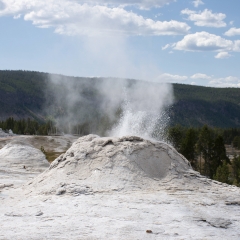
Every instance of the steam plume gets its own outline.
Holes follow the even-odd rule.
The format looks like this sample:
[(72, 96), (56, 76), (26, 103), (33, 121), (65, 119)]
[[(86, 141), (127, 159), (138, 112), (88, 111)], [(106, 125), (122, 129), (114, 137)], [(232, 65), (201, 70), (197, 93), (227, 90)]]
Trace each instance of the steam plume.
[(48, 95), (52, 96), (52, 104), (48, 104), (48, 112), (54, 115), (58, 129), (65, 129), (65, 132), (71, 132), (75, 125), (83, 125), (88, 127), (88, 133), (94, 133), (102, 135), (118, 136), (129, 135), (133, 135), (148, 138), (162, 139), (164, 131), (169, 119), (166, 109), (173, 102), (172, 87), (170, 84), (158, 83), (112, 78), (72, 78), (55, 75), (51, 75), (48, 88)]

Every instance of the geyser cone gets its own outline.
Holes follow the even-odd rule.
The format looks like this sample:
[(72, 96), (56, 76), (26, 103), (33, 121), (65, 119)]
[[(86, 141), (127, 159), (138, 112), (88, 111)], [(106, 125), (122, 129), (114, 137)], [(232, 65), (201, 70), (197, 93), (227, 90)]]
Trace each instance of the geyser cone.
[(77, 140), (66, 153), (58, 157), (45, 172), (40, 175), (32, 182), (28, 183), (27, 190), (47, 194), (64, 194), (64, 193), (77, 195), (83, 193), (92, 193), (98, 191), (124, 190), (151, 189), (155, 189), (161, 183), (163, 179), (176, 177), (180, 178), (188, 171), (193, 171), (188, 161), (173, 148), (165, 143), (146, 140), (138, 137), (129, 136), (118, 138), (102, 138), (95, 135), (88, 135)]
[(9, 143), (3, 147), (0, 151), (0, 168), (5, 170), (6, 171), (15, 171), (26, 172), (25, 168), (29, 171), (42, 172), (48, 167), (49, 167), (49, 164), (45, 157), (45, 155), (38, 149), (37, 149), (23, 139), (19, 138), (18, 140), (14, 140)]

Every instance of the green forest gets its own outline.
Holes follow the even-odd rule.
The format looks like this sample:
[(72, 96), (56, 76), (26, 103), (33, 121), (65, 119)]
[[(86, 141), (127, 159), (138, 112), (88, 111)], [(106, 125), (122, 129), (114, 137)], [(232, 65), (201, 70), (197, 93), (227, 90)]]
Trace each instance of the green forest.
[[(39, 72), (23, 71), (10, 71), (6, 70), (0, 72), (0, 120), (5, 120), (10, 117), (17, 119), (34, 119), (39, 122), (44, 122), (50, 117), (55, 118), (62, 114), (66, 114), (66, 105), (63, 101), (59, 102), (54, 93), (57, 88), (59, 95), (64, 96), (67, 86), (66, 84), (53, 84), (49, 88), (50, 79), (54, 78), (73, 85), (84, 97), (81, 102), (77, 104), (77, 109), (78, 115), (82, 117), (77, 122), (88, 124), (90, 119), (85, 120), (89, 115), (93, 116), (92, 119), (96, 119), (97, 122), (92, 121), (89, 127), (94, 128), (94, 125), (98, 124), (99, 120), (107, 116), (102, 116), (99, 110), (99, 99), (98, 82), (110, 81), (115, 84), (117, 84), (122, 81), (128, 81), (130, 85), (137, 80), (119, 79), (93, 78), (73, 77)], [(174, 96), (174, 103), (169, 109), (168, 113), (171, 120), (170, 124), (174, 126), (178, 124), (188, 127), (199, 127), (206, 125), (211, 127), (228, 128), (240, 127), (240, 93), (239, 89), (233, 88), (216, 88), (196, 86), (180, 84), (172, 84)], [(147, 84), (153, 84), (157, 88), (161, 87), (156, 83), (150, 82)], [(49, 111), (45, 112), (46, 106), (49, 106)]]
[(192, 165), (193, 169), (210, 178), (224, 183), (233, 184), (240, 187), (240, 156), (232, 156), (232, 160), (227, 154), (225, 146), (227, 145), (231, 145), (237, 149), (240, 149), (239, 143), (240, 129), (233, 128), (229, 129), (223, 129), (211, 128), (206, 125), (200, 128), (189, 128), (178, 125), (177, 126), (171, 127), (167, 130), (167, 139), (176, 149), (180, 153), (187, 158)]

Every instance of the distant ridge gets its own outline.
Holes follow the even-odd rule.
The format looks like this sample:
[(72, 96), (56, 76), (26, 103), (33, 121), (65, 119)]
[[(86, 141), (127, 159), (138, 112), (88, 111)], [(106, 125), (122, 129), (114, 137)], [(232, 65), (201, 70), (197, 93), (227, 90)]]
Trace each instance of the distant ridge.
[(178, 84), (173, 84), (174, 90), (175, 99), (175, 103), (171, 110), (171, 118), (173, 123), (178, 124), (185, 126), (201, 126), (206, 124), (212, 127), (240, 127), (240, 88), (217, 88), (197, 86)]
[[(240, 127), (240, 89), (234, 88), (215, 88), (178, 84), (173, 84), (175, 98), (175, 102), (169, 110), (172, 125), (179, 124), (185, 126), (190, 126), (194, 127), (201, 126), (206, 124), (212, 127), (219, 127), (223, 128), (232, 127)], [(16, 119), (29, 118), (33, 118), (39, 121), (44, 121), (47, 115), (44, 111), (47, 96), (52, 102), (54, 105), (54, 98), (49, 91), (46, 96), (46, 90), (49, 77), (54, 76), (54, 74), (28, 71), (15, 71), (5, 70), (0, 72), (0, 120), (4, 120), (9, 117), (12, 117)], [(57, 75), (67, 80), (77, 80), (79, 85), (83, 84), (86, 92), (92, 100), (87, 104), (91, 104), (90, 109), (94, 109), (95, 103), (97, 99), (93, 90), (92, 87), (96, 81), (105, 80), (102, 78), (92, 78), (72, 77)], [(121, 81), (121, 79), (114, 79), (117, 81)], [(148, 83), (152, 85), (157, 83)], [(132, 81), (136, 80), (128, 80)]]

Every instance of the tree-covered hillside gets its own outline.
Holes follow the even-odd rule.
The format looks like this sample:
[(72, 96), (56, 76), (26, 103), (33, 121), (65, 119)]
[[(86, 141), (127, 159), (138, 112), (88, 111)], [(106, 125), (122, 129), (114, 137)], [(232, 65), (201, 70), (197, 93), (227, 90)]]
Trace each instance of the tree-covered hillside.
[(23, 71), (0, 71), (0, 120), (3, 120), (11, 116), (16, 119), (29, 118), (27, 117), (41, 119), (41, 116), (37, 116), (37, 113), (41, 113), (45, 98), (44, 90), (48, 76), (48, 74), (35, 72)]
[[(44, 121), (50, 114), (53, 118), (60, 115), (68, 114), (67, 108), (71, 107), (77, 113), (77, 115), (85, 119), (79, 119), (84, 122), (95, 119), (93, 125), (97, 125), (96, 121), (109, 123), (109, 119), (100, 113), (99, 99), (100, 95), (98, 91), (98, 82), (107, 80), (98, 78), (83, 78), (69, 77), (45, 73), (25, 71), (0, 71), (0, 120), (4, 120), (10, 117), (17, 119), (27, 119), (28, 117), (39, 121)], [(185, 126), (189, 126), (198, 127), (206, 124), (212, 127), (240, 127), (240, 89), (228, 88), (212, 88), (179, 84), (173, 84), (175, 100), (174, 104), (169, 108), (169, 113), (172, 125), (179, 124)], [(66, 98), (65, 91), (68, 85), (72, 86), (75, 92), (79, 91), (84, 98), (80, 98), (75, 102), (75, 106), (67, 106), (66, 102), (58, 100)], [(68, 84), (58, 84), (49, 86), (50, 78), (56, 78)], [(114, 79), (114, 83), (124, 81), (129, 81), (130, 86), (135, 80), (129, 80)], [(53, 92), (57, 90), (61, 98), (57, 98)], [(148, 84), (154, 84), (158, 87), (156, 83), (146, 83)], [(112, 91), (110, 86), (109, 91)]]
[(175, 103), (171, 109), (171, 113), (172, 123), (178, 123), (184, 126), (199, 126), (208, 125), (214, 127), (240, 127), (240, 89), (236, 88), (214, 88), (197, 86), (177, 84), (174, 84)]

